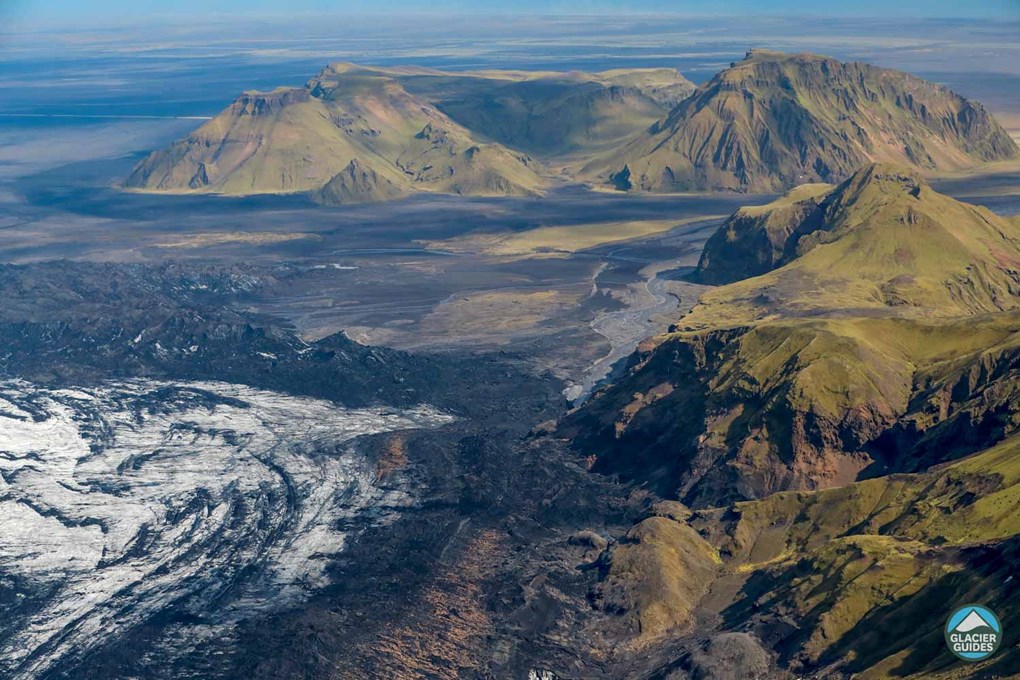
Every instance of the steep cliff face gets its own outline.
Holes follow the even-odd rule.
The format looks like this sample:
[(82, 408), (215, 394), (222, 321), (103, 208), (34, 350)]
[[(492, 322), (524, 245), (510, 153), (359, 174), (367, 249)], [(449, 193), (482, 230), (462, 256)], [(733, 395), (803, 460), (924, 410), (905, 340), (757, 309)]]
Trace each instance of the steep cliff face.
[(906, 164), (925, 171), (947, 171), (1015, 156), (1019, 150), (1006, 132), (979, 104), (962, 98), (946, 88), (904, 73), (860, 63), (845, 63), (823, 56), (755, 50), (702, 86), (645, 133), (587, 165), (585, 172), (624, 189), (647, 191), (728, 190), (759, 192), (779, 191), (804, 182), (838, 182), (867, 162), (881, 161)]
[(804, 184), (793, 189), (779, 199), (764, 206), (745, 207), (735, 212), (707, 242), (699, 261), (696, 277), (702, 283), (717, 285), (733, 282), (767, 273), (795, 257), (796, 245), (801, 237), (824, 227), (824, 201), (833, 187), (827, 184)]
[(700, 508), (794, 489), (820, 489), (845, 485), (859, 478), (897, 471), (917, 471), (970, 453), (1020, 429), (1020, 410), (1015, 403), (1020, 392), (1020, 315), (1011, 313), (954, 322), (864, 319), (774, 321), (750, 327), (679, 334), (642, 356), (630, 374), (562, 421), (560, 433), (572, 438), (578, 451), (595, 457), (594, 469), (643, 482), (659, 492)]

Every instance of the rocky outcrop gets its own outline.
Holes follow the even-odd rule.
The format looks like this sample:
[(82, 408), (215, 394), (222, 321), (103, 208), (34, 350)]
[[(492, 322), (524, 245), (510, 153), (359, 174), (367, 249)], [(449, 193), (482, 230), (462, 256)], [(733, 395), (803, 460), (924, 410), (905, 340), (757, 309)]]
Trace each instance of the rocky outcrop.
[(824, 184), (808, 184), (795, 188), (776, 201), (765, 206), (745, 207), (734, 213), (706, 243), (700, 258), (695, 275), (699, 282), (714, 285), (724, 284), (764, 274), (781, 266), (796, 256), (796, 247), (800, 237), (823, 228), (825, 212), (822, 204), (832, 186)]
[(351, 160), (347, 167), (335, 176), (321, 189), (312, 195), (317, 202), (327, 205), (343, 205), (390, 200), (398, 198), (407, 194), (407, 190), (397, 185), (388, 178), (380, 176), (373, 168), (363, 166), (356, 158)]
[(253, 91), (244, 93), (233, 102), (228, 110), (236, 115), (263, 116), (270, 116), (276, 114), (283, 108), (292, 104), (310, 101), (310, 93), (305, 88), (282, 88), (266, 93)]

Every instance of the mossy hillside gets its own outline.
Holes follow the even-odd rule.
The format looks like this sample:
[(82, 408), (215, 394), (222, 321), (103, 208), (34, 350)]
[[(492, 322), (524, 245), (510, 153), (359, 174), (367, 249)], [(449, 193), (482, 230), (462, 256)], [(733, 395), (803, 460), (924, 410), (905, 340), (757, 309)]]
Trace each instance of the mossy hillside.
[(1018, 268), (1020, 245), (1014, 222), (938, 194), (908, 170), (876, 163), (821, 195), (812, 187), (759, 210), (762, 217), (820, 195), (823, 219), (813, 219), (809, 230), (797, 222), (774, 233), (799, 234), (792, 246), (782, 246), (792, 259), (770, 272), (711, 290), (672, 333), (645, 344), (627, 375), (562, 421), (561, 433), (596, 456), (596, 469), (647, 482), (660, 492), (700, 506), (763, 496), (786, 489), (815, 489), (848, 484), (863, 474), (918, 470), (980, 450), (1018, 429)]
[[(536, 163), (522, 153), (513, 152), (497, 144), (482, 143), (431, 104), (407, 92), (395, 79), (385, 74), (339, 65), (327, 68), (303, 87), (266, 94), (248, 94), (194, 133), (163, 151), (154, 152), (137, 166), (125, 183), (128, 188), (149, 191), (242, 194), (318, 191), (334, 178), (344, 189), (319, 194), (320, 201), (332, 196), (345, 201), (387, 200), (415, 190), (482, 195), (516, 195), (541, 193), (545, 185)], [(354, 162), (359, 167), (357, 189), (352, 189), (352, 178), (341, 174)]]
[[(767, 273), (717, 288), (672, 332), (641, 347), (626, 376), (563, 420), (560, 432), (583, 453), (596, 455), (595, 469), (629, 478), (692, 505), (695, 511), (654, 512), (631, 531), (666, 520), (695, 530), (722, 558), (707, 587), (693, 575), (702, 595), (686, 618), (707, 621), (718, 615), (720, 629), (748, 631), (778, 655), (780, 665), (802, 677), (931, 678), (1011, 677), (1020, 671), (1016, 633), (992, 660), (967, 666), (950, 656), (942, 639), (942, 624), (954, 605), (981, 600), (1006, 617), (1019, 615), (1012, 573), (1020, 556), (1020, 311), (1017, 307), (1017, 223), (935, 194), (913, 172), (876, 164), (836, 187), (806, 189), (743, 216), (750, 221), (719, 240), (757, 244), (761, 249), (719, 247), (715, 255), (771, 252)], [(672, 545), (665, 544), (625, 564), (632, 579), (659, 584), (686, 567), (668, 559)], [(616, 599), (625, 618), (689, 605), (691, 595)], [(790, 207), (807, 200), (815, 205), (792, 219)], [(889, 296), (888, 277), (895, 278), (898, 294)], [(626, 592), (649, 592), (632, 583)]]
[(456, 121), (485, 138), (545, 159), (583, 156), (612, 147), (649, 126), (693, 91), (694, 86), (674, 69), (653, 68), (649, 69), (620, 69), (596, 73), (572, 72), (481, 71), (459, 74), (439, 73), (405, 77), (402, 81), (408, 89), (436, 103), (437, 107)]
[(782, 492), (761, 500), (742, 502), (725, 508), (696, 514), (692, 523), (708, 535), (710, 542), (716, 543), (727, 562), (753, 567), (811, 552), (842, 536), (870, 535), (906, 538), (937, 546), (995, 542), (1020, 533), (1020, 437), (1013, 436), (994, 447), (947, 466), (921, 473), (892, 475), (861, 481), (844, 487), (813, 492)]
[[(946, 672), (943, 677), (970, 677), (974, 673), (949, 670), (953, 664), (941, 642), (941, 623), (955, 602), (982, 600), (1003, 614), (1017, 609), (1009, 600), (1011, 561), (1020, 549), (1020, 435), (966, 459), (925, 473), (893, 475), (818, 492), (790, 492), (719, 508), (691, 512), (677, 503), (659, 503), (607, 555), (607, 568), (595, 592), (602, 607), (613, 612), (638, 647), (689, 632), (707, 593), (712, 592), (726, 628), (749, 630), (779, 653), (781, 664), (809, 677), (841, 677), (848, 671), (875, 679)], [(1019, 656), (1007, 650), (994, 663), (1000, 668), (1016, 666)], [(728, 600), (720, 599), (735, 577), (739, 585)]]
[(639, 359), (627, 377), (563, 420), (560, 434), (574, 438), (579, 450), (597, 452), (596, 469), (646, 481), (661, 492), (700, 506), (738, 498), (755, 498), (789, 488), (811, 489), (849, 483), (865, 470), (917, 470), (973, 452), (1020, 428), (1020, 314), (1009, 313), (953, 321), (869, 318), (779, 320), (746, 328), (676, 334)]
[[(920, 474), (896, 475), (859, 482), (846, 487), (810, 493), (780, 493), (765, 499), (696, 513), (688, 520), (708, 541), (718, 547), (724, 564), (719, 573), (745, 573), (748, 579), (724, 612), (728, 626), (748, 626), (763, 633), (769, 629), (786, 664), (800, 671), (829, 667), (866, 673), (862, 676), (880, 678), (909, 674), (923, 667), (932, 671), (951, 664), (942, 646), (930, 640), (910, 643), (910, 637), (920, 638), (938, 629), (953, 602), (971, 601), (976, 583), (1010, 568), (1001, 556), (1012, 550), (1020, 530), (1020, 436), (1016, 436), (955, 464)], [(987, 592), (978, 599), (1005, 610), (1007, 588), (1001, 575), (986, 584)], [(901, 636), (887, 637), (875, 633), (900, 628)], [(923, 615), (933, 619), (909, 624), (910, 618)], [(1015, 665), (1019, 661), (1015, 655), (997, 662)]]
[(712, 580), (720, 563), (716, 550), (687, 525), (664, 517), (651, 517), (632, 528), (623, 539), (608, 552), (606, 572), (595, 591), (595, 602), (602, 610), (624, 614), (613, 622), (628, 636), (632, 636), (644, 644), (668, 634), (674, 634), (689, 629), (694, 608)]
[(932, 316), (954, 316), (1015, 309), (1020, 305), (1020, 231), (1014, 221), (934, 192), (917, 174), (895, 166), (878, 164), (866, 167), (826, 194), (801, 198), (797, 193), (758, 209), (758, 215), (749, 216), (745, 209), (732, 217), (708, 243), (699, 268), (700, 277), (711, 280), (731, 280), (734, 276), (770, 268), (763, 275), (738, 281), (704, 295), (698, 308), (680, 323), (683, 328), (717, 327), (722, 323), (741, 324), (774, 316), (798, 316), (824, 313)]
[[(854, 410), (876, 405), (889, 414), (905, 414), (912, 410), (929, 411), (925, 401), (947, 389), (956, 392), (955, 409), (963, 405), (965, 395), (982, 381), (1011, 378), (1020, 337), (1020, 314), (1012, 313), (946, 320), (875, 318), (786, 319), (750, 327), (720, 353), (716, 372), (707, 383), (713, 393), (754, 396), (765, 401), (778, 390), (786, 389), (794, 411), (810, 411), (819, 417), (834, 418)], [(930, 425), (949, 414), (947, 407), (914, 421), (919, 426)], [(679, 335), (678, 341), (684, 342), (696, 334)]]
[(844, 63), (824, 56), (756, 50), (703, 85), (649, 130), (587, 164), (583, 172), (599, 181), (614, 183), (620, 188), (644, 191), (732, 190), (761, 192), (780, 191), (805, 182), (839, 182), (866, 162), (885, 161), (910, 165), (928, 172), (949, 171), (1016, 156), (1017, 148), (1007, 133), (979, 104), (963, 99), (946, 88), (900, 72), (859, 63)]
[[(890, 537), (861, 535), (835, 539), (788, 566), (775, 566), (758, 572), (750, 579), (746, 593), (753, 596), (739, 601), (725, 613), (732, 621), (746, 617), (753, 622), (781, 619), (797, 622), (797, 629), (784, 636), (779, 645), (780, 656), (788, 665), (798, 670), (818, 665), (837, 641), (844, 640), (871, 611), (911, 597), (927, 586), (964, 567), (959, 561), (947, 558), (920, 542)], [(750, 613), (750, 608), (767, 612), (759, 618)], [(759, 594), (756, 589), (760, 585), (764, 591)], [(771, 580), (771, 588), (764, 584)]]

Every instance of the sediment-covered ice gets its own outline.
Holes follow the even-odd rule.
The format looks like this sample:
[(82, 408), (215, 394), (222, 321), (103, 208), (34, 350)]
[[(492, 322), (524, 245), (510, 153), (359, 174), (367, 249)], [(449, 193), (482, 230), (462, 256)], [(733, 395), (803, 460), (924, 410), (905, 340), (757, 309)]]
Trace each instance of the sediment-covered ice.
[(226, 383), (130, 381), (77, 389), (49, 389), (21, 381), (0, 382), (0, 596), (0, 640), (0, 677), (35, 678), (58, 661), (76, 658), (168, 608), (199, 623), (175, 633), (183, 640), (226, 634), (230, 626), (250, 615), (294, 601), (325, 582), (324, 566), (344, 546), (346, 525), (360, 525), (392, 514), (407, 500), (400, 491), (381, 489), (356, 440), (360, 435), (441, 425), (451, 418), (428, 407), (403, 410), (341, 408), (327, 401), (296, 397)]

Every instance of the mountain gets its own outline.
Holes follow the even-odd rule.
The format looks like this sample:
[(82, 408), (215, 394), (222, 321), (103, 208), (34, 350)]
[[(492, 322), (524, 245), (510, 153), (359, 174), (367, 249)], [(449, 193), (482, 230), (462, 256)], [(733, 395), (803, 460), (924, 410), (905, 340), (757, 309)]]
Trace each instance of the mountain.
[[(323, 195), (358, 196), (359, 200), (393, 196), (417, 190), (480, 195), (527, 195), (539, 193), (544, 185), (536, 163), (527, 156), (496, 144), (481, 143), (468, 131), (426, 101), (408, 93), (397, 81), (384, 73), (366, 72), (343, 63), (326, 68), (302, 88), (279, 89), (270, 93), (246, 92), (223, 112), (168, 149), (156, 151), (139, 163), (125, 182), (125, 187), (147, 191), (243, 194), (317, 191), (339, 175), (336, 184), (347, 188)], [(352, 161), (363, 173), (356, 183), (349, 179)]]
[[(800, 187), (770, 205), (738, 212), (717, 232), (699, 267), (701, 277), (728, 280), (759, 274), (713, 290), (669, 335), (649, 343), (633, 358), (629, 373), (560, 422), (559, 431), (600, 471), (629, 478), (695, 509), (668, 500), (657, 504), (599, 559), (603, 570), (591, 597), (610, 616), (605, 631), (629, 631), (634, 645), (647, 653), (713, 632), (702, 623), (715, 617), (720, 631), (741, 631), (770, 649), (783, 669), (817, 677), (941, 677), (949, 662), (940, 625), (954, 605), (977, 598), (1011, 613), (1014, 590), (1001, 584), (1020, 548), (1017, 486), (1020, 455), (1020, 259), (1020, 224), (939, 195), (908, 169), (879, 164), (862, 169), (841, 185)], [(1020, 659), (1007, 652), (972, 674), (1014, 674)], [(935, 619), (939, 625), (918, 626), (918, 617)], [(882, 289), (891, 280), (898, 288), (895, 296)]]
[(354, 157), (346, 168), (331, 179), (319, 190), (313, 193), (314, 200), (327, 205), (341, 205), (384, 201), (399, 198), (408, 194), (407, 190), (385, 176), (380, 176), (373, 168), (364, 166)]
[(647, 128), (692, 92), (695, 86), (674, 69), (649, 68), (645, 69), (621, 69), (595, 73), (569, 72), (484, 71), (460, 74), (444, 73), (405, 76), (401, 81), (409, 90), (435, 102), (438, 108), (462, 125), (488, 139), (545, 159), (585, 155), (617, 146), (630, 136)]
[(954, 667), (941, 635), (949, 611), (965, 601), (984, 601), (1002, 616), (1014, 613), (1015, 591), (1005, 575), (1020, 552), (1020, 341), (1020, 222), (940, 195), (909, 168), (874, 163), (839, 184), (799, 187), (767, 206), (740, 210), (718, 230), (698, 268), (703, 280), (736, 281), (713, 290), (667, 335), (650, 340), (632, 357), (627, 373), (559, 422), (557, 431), (593, 469), (633, 481), (664, 498), (600, 557), (601, 573), (591, 597), (607, 613), (606, 631), (630, 631), (631, 646), (649, 652), (715, 631), (742, 631), (774, 654), (780, 666), (801, 677), (1008, 677), (1020, 670), (1020, 655), (1008, 650), (979, 666)]
[(814, 185), (800, 186), (770, 204), (738, 210), (707, 242), (695, 275), (702, 283), (740, 282), (705, 296), (698, 311), (682, 322), (685, 327), (719, 323), (721, 314), (732, 323), (741, 323), (776, 313), (787, 315), (816, 315), (835, 309), (888, 316), (954, 316), (1017, 309), (1020, 304), (1020, 233), (1015, 222), (983, 208), (959, 202), (936, 192), (914, 171), (887, 164), (872, 164), (838, 186)]
[(867, 162), (883, 161), (905, 164), (927, 172), (944, 172), (1017, 156), (1018, 149), (1006, 131), (978, 104), (963, 98), (944, 87), (901, 72), (855, 62), (845, 63), (823, 56), (755, 50), (702, 85), (661, 120), (620, 147), (593, 160), (581, 172), (620, 189), (657, 192), (707, 190), (772, 192), (804, 183), (841, 181)]
[[(902, 163), (927, 173), (957, 170), (1017, 155), (1018, 149), (1007, 133), (981, 106), (937, 85), (897, 71), (813, 55), (756, 50), (697, 89), (674, 69), (624, 69), (594, 73), (495, 71), (453, 73), (413, 67), (377, 68), (344, 63), (331, 64), (303, 87), (244, 93), (230, 107), (184, 139), (143, 159), (124, 182), (125, 188), (146, 191), (242, 194), (318, 191), (335, 177), (342, 190), (324, 193), (345, 201), (383, 200), (417, 190), (474, 195), (532, 195), (544, 190), (543, 168), (530, 156), (580, 169), (581, 176), (626, 190), (653, 191), (719, 190), (772, 192), (807, 182), (839, 182), (861, 165), (875, 161)], [(367, 172), (354, 191), (347, 171), (353, 160)]]
[(454, 73), (411, 67), (385, 69), (338, 62), (327, 67), (300, 88), (282, 88), (269, 92), (246, 92), (221, 113), (182, 140), (141, 160), (124, 183), (125, 188), (149, 192), (245, 194), (313, 192), (313, 199), (329, 204), (391, 200), (419, 190), (470, 195), (532, 195), (541, 193), (546, 184), (541, 166), (528, 153), (550, 159), (611, 148), (655, 121), (693, 90), (693, 85), (673, 69), (626, 69), (594, 73), (494, 71)]
[[(909, 169), (880, 164), (865, 167), (836, 188), (797, 190), (766, 207), (738, 212), (713, 237), (699, 268), (722, 277), (762, 266), (761, 251), (777, 269), (709, 291), (671, 333), (646, 344), (629, 373), (563, 422), (584, 450), (599, 451), (595, 467), (648, 481), (665, 493), (699, 506), (729, 500), (761, 497), (782, 490), (833, 487), (885, 470), (913, 470), (972, 451), (996, 433), (1010, 432), (1008, 399), (1017, 394), (1014, 363), (1020, 359), (1020, 224), (936, 193)], [(740, 237), (731, 236), (749, 213), (759, 213), (759, 230), (741, 227)], [(749, 259), (747, 242), (762, 245)], [(816, 208), (794, 208), (799, 198)]]
[(238, 97), (226, 110), (168, 149), (154, 152), (140, 162), (125, 181), (125, 187), (150, 191), (181, 192), (214, 192), (230, 194), (304, 191), (323, 184), (346, 164), (339, 160), (354, 153), (354, 144), (338, 131), (326, 106), (304, 89), (282, 88), (269, 93), (247, 92)]

